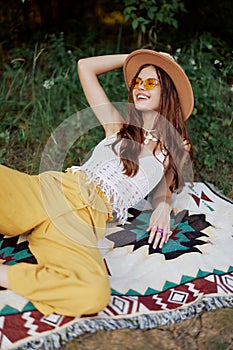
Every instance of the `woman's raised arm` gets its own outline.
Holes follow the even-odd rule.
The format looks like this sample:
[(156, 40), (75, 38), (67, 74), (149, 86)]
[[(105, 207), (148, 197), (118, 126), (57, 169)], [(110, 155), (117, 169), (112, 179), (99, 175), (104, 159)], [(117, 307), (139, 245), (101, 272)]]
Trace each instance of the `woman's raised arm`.
[(117, 54), (115, 55), (109, 55), (85, 58), (78, 61), (78, 72), (81, 84), (85, 95), (88, 102), (90, 106), (93, 110), (96, 116), (104, 128), (107, 136), (117, 131), (121, 128), (123, 122), (123, 118), (117, 109), (113, 105), (109, 100), (104, 90), (100, 84), (97, 76), (118, 68), (121, 68), (127, 56), (126, 54)]

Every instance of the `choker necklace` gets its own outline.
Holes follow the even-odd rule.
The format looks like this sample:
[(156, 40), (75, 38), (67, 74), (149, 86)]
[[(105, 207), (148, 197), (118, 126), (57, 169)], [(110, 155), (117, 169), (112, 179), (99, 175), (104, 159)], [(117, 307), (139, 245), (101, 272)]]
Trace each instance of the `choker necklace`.
[(159, 140), (150, 133), (155, 132), (157, 131), (155, 130), (148, 130), (143, 128), (144, 132), (145, 130), (144, 137), (144, 144), (148, 144), (150, 141), (155, 142), (156, 142)]

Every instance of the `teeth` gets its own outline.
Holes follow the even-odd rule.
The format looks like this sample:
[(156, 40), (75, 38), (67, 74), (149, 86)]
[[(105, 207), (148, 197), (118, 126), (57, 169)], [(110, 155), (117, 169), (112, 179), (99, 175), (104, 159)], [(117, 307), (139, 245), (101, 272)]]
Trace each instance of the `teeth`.
[(148, 99), (148, 97), (144, 95), (138, 95), (137, 98), (140, 99)]

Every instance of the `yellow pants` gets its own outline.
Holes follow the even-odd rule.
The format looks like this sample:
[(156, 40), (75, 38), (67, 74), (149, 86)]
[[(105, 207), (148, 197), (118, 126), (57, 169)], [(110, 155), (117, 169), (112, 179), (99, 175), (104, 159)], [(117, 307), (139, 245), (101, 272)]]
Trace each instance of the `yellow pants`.
[(97, 247), (97, 239), (104, 234), (106, 221), (111, 220), (111, 208), (104, 195), (94, 183), (88, 184), (85, 175), (81, 172), (73, 173), (46, 172), (36, 176), (27, 175), (0, 165), (0, 233), (10, 236), (31, 232), (28, 237), (30, 250), (37, 259), (37, 264), (21, 263), (10, 266), (8, 272), (8, 277), (11, 289), (29, 299), (39, 311), (45, 314), (56, 313), (71, 316), (96, 313), (105, 307), (109, 301), (110, 293), (109, 281), (106, 269), (100, 253)]

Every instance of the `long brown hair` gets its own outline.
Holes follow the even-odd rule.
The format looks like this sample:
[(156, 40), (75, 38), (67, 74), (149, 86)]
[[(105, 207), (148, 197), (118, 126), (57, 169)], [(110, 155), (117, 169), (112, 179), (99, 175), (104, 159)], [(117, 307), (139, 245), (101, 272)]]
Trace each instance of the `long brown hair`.
[[(153, 66), (158, 76), (161, 88), (161, 94), (158, 113), (158, 118), (155, 118), (153, 129), (157, 130), (157, 136), (159, 140), (155, 145), (153, 152), (154, 156), (159, 145), (169, 161), (163, 163), (166, 164), (165, 172), (171, 171), (173, 180), (169, 189), (173, 192), (175, 191), (180, 192), (184, 185), (184, 177), (182, 171), (184, 163), (184, 159), (187, 158), (187, 151), (185, 150), (183, 141), (186, 140), (190, 144), (189, 155), (189, 159), (193, 159), (193, 149), (189, 137), (180, 104), (176, 88), (172, 80), (164, 70), (156, 66)], [(144, 140), (143, 121), (141, 112), (136, 110), (133, 101), (133, 89), (130, 87), (128, 98), (128, 105), (126, 122), (123, 125), (117, 136), (117, 139), (112, 146), (114, 150), (116, 145), (122, 140), (120, 148), (120, 159), (123, 166), (123, 172), (128, 176), (132, 177), (137, 174), (139, 167), (139, 158)], [(136, 78), (142, 69), (150, 65), (147, 64), (142, 66), (135, 76)]]

